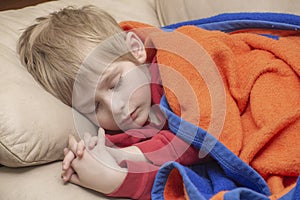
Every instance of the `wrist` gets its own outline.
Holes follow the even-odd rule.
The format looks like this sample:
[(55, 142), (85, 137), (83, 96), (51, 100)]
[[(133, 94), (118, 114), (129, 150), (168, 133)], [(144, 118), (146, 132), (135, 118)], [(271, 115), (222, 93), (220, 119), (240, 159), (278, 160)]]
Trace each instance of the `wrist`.
[(109, 149), (107, 149), (116, 160), (119, 163), (125, 160), (134, 161), (138, 161), (149, 162), (147, 158), (145, 157), (143, 153), (138, 147), (134, 146), (128, 146), (130, 147), (120, 148), (116, 148), (106, 147)]
[(117, 190), (121, 185), (124, 181), (128, 173), (128, 169), (126, 168), (122, 168), (121, 170), (119, 169), (112, 169), (108, 171), (107, 170), (109, 176), (109, 180), (110, 184), (108, 184), (106, 188), (102, 188), (102, 191), (100, 191), (104, 194), (110, 194)]

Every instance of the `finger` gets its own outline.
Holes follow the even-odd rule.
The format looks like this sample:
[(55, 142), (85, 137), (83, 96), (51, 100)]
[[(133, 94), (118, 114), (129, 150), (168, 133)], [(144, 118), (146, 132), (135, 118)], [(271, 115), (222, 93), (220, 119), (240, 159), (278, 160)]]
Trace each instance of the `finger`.
[(99, 128), (98, 131), (98, 136), (101, 135), (103, 135), (104, 137), (105, 133), (105, 130), (103, 128)]
[(81, 185), (80, 179), (79, 178), (77, 174), (75, 173), (73, 174), (72, 174), (69, 180), (70, 182), (76, 184), (77, 185)]
[(80, 140), (77, 146), (77, 155), (78, 157), (82, 157), (84, 149), (85, 149), (85, 145), (83, 140)]
[(88, 150), (94, 149), (93, 148), (95, 145), (94, 139), (95, 141), (94, 137), (92, 137), (90, 133), (86, 132), (85, 131), (84, 135), (83, 139), (84, 137), (84, 142), (87, 147), (88, 147)]
[(69, 149), (68, 148), (64, 148), (63, 153), (64, 151), (64, 156), (66, 156), (69, 151)]
[(74, 160), (75, 156), (73, 152), (72, 151), (68, 151), (68, 153), (66, 155), (63, 160), (62, 167), (63, 170), (67, 170), (70, 166), (72, 161)]
[(62, 178), (64, 182), (65, 182), (69, 181), (71, 177), (74, 173), (75, 172), (73, 168), (71, 166), (70, 168), (63, 172), (62, 174)]
[(73, 135), (69, 135), (69, 143), (68, 147), (70, 151), (71, 151), (75, 154), (77, 150), (77, 145), (78, 143)]
[(86, 145), (88, 145), (89, 141), (91, 137), (91, 135), (87, 132), (85, 132), (83, 136), (83, 139)]
[(100, 128), (98, 130), (98, 143), (99, 141), (102, 145), (102, 142), (104, 145), (105, 139), (105, 133), (104, 129)]
[(84, 142), (85, 144), (88, 148), (90, 151), (90, 146), (89, 148), (90, 144), (90, 141), (92, 137), (91, 136), (88, 132), (85, 132), (83, 138), (84, 138)]
[(98, 141), (98, 137), (92, 137), (90, 140), (89, 144), (88, 145), (88, 149), (91, 150), (97, 145)]
[(96, 140), (97, 144), (96, 148), (100, 150), (105, 147), (105, 139), (104, 130), (101, 128), (100, 127), (98, 131), (97, 142)]

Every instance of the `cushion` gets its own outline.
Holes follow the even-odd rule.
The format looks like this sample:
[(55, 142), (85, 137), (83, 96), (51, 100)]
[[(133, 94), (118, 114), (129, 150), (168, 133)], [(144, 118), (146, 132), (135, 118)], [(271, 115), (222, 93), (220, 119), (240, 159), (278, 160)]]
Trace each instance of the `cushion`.
[[(113, 198), (106, 197), (100, 193), (69, 183), (64, 184), (60, 176), (61, 168), (61, 162), (55, 162), (50, 164), (31, 167), (14, 168), (0, 167), (0, 185), (1, 185), (0, 189), (1, 199), (4, 200), (108, 200)], [(119, 200), (122, 198), (114, 198), (114, 200)]]
[(29, 166), (41, 164), (63, 159), (63, 148), (67, 146), (68, 135), (71, 134), (77, 135), (82, 132), (87, 131), (93, 134), (97, 134), (97, 129), (91, 122), (71, 108), (62, 103), (57, 99), (43, 89), (33, 78), (20, 63), (16, 50), (16, 46), (17, 40), (25, 28), (33, 23), (35, 18), (46, 15), (51, 12), (70, 5), (79, 6), (91, 4), (98, 6), (104, 9), (115, 17), (117, 21), (128, 20), (135, 20), (151, 24), (155, 26), (159, 26), (154, 4), (154, 0), (139, 1), (131, 0), (63, 0), (59, 1), (52, 1), (29, 7), (24, 8), (17, 10), (9, 10), (0, 12), (0, 74), (0, 90), (1, 94), (0, 101), (0, 164), (11, 167)]
[(169, 0), (156, 0), (157, 11), (160, 22), (163, 25), (167, 25), (182, 21), (192, 20), (196, 19), (209, 17), (215, 15), (222, 13), (241, 12), (276, 12), (296, 14), (300, 14), (300, 5), (298, 0), (286, 0), (282, 1), (274, 0), (253, 0), (249, 1), (233, 0), (215, 0), (211, 1), (207, 0), (191, 0), (187, 1), (183, 0), (173, 0), (171, 4)]

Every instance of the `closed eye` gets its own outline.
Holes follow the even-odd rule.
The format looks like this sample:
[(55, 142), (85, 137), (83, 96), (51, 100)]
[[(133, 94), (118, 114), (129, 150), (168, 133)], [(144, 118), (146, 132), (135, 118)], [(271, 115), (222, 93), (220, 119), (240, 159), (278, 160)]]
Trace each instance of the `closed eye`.
[(95, 105), (95, 112), (97, 112), (101, 107), (101, 103), (100, 102), (96, 102)]
[(114, 90), (117, 91), (119, 89), (122, 84), (123, 80), (122, 76), (120, 76), (117, 82), (118, 83), (115, 83), (113, 87), (109, 88)]

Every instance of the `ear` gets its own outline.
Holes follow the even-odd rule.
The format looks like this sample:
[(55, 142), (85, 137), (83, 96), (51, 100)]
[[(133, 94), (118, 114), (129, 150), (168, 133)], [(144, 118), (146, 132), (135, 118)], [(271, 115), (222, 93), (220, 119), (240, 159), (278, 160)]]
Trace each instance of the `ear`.
[(146, 60), (147, 56), (145, 48), (143, 43), (140, 39), (136, 34), (132, 32), (128, 32), (126, 36), (126, 43), (132, 55), (136, 58), (139, 63), (143, 64)]

